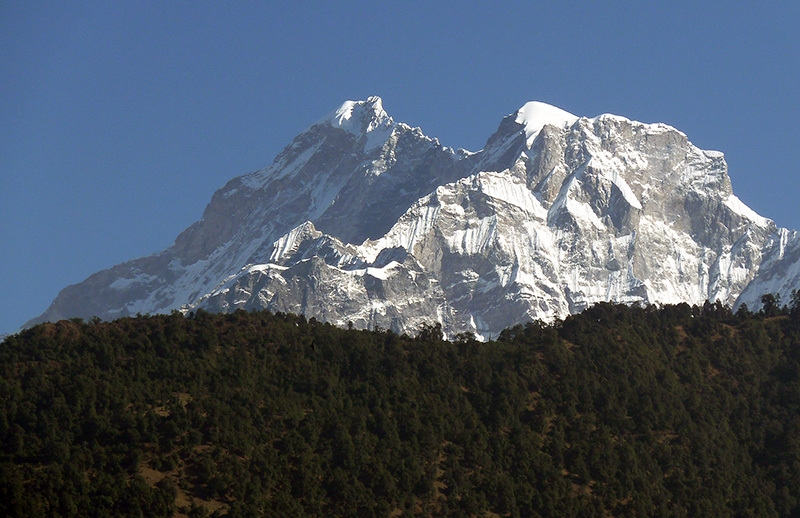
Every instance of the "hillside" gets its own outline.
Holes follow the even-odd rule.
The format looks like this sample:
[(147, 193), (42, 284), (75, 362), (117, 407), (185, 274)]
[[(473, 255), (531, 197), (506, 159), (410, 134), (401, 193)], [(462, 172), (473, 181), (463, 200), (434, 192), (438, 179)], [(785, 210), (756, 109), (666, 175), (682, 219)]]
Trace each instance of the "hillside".
[(551, 325), (536, 322), (504, 330), (496, 340), (484, 344), (468, 334), (443, 342), (439, 326), (425, 326), (415, 338), (390, 332), (343, 329), (298, 316), (265, 312), (218, 314), (204, 312), (123, 318), (112, 322), (71, 320), (38, 325), (3, 341), (0, 350), (0, 516), (490, 516), (798, 516), (800, 504), (800, 313), (771, 304), (755, 315), (743, 309), (734, 314), (723, 305), (647, 307), (601, 304)]

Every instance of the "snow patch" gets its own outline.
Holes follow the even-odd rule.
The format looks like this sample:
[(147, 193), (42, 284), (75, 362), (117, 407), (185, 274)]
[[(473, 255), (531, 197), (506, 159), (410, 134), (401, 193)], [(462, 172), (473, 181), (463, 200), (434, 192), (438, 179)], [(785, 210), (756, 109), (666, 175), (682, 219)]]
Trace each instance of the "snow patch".
[(384, 281), (387, 280), (392, 273), (391, 272), (402, 265), (396, 261), (392, 261), (380, 268), (372, 267), (363, 268), (348, 270), (340, 270), (347, 274), (357, 277), (362, 277), (366, 275), (369, 275), (373, 277)]
[(445, 237), (451, 251), (455, 251), (459, 254), (469, 256), (479, 254), (485, 250), (489, 249), (497, 233), (497, 217), (493, 215), (479, 220), (476, 225), (474, 221), (470, 221), (468, 228), (461, 230), (453, 230), (451, 235)]
[(514, 181), (513, 177), (506, 174), (496, 173), (480, 173), (478, 176), (481, 191), (493, 198), (513, 206), (518, 207), (538, 219), (542, 220), (546, 220), (547, 216), (547, 211), (526, 185), (519, 181)]
[(109, 287), (116, 290), (122, 290), (127, 288), (135, 284), (147, 284), (154, 281), (158, 280), (158, 278), (154, 276), (142, 273), (140, 273), (131, 278), (120, 278), (111, 283)]
[[(608, 170), (605, 168), (601, 167), (600, 170), (605, 178), (619, 189), (627, 203), (632, 207), (641, 210), (642, 206), (635, 194), (623, 177), (619, 173), (619, 171), (615, 168)], [(594, 160), (593, 156), (589, 161), (591, 164)]]

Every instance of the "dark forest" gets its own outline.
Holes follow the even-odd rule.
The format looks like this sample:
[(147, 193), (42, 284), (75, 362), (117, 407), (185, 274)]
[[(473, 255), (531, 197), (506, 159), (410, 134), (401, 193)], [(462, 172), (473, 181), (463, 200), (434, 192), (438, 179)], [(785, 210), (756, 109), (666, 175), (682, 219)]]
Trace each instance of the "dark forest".
[(128, 317), (112, 322), (72, 320), (43, 324), (7, 338), (0, 347), (0, 516), (361, 516), (799, 516), (800, 502), (800, 308), (783, 306), (769, 295), (758, 314), (717, 305), (648, 307), (602, 304), (553, 324), (534, 322), (508, 329), (491, 342), (478, 342), (469, 333), (444, 340), (439, 326), (426, 326), (414, 337), (381, 330), (342, 329), (300, 316), (264, 312), (204, 313)]

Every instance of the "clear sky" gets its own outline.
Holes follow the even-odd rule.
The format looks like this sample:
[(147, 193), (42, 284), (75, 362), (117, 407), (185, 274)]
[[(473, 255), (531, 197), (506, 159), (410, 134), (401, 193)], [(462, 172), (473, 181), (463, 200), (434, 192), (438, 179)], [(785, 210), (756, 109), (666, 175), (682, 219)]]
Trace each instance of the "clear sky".
[(297, 134), (347, 100), (380, 95), (389, 114), (450, 146), (479, 150), (503, 118), (530, 100), (546, 101), (577, 115), (617, 114), (645, 122), (665, 122), (683, 131), (696, 146), (725, 152), (736, 194), (753, 209), (786, 227), (799, 229), (800, 157), (800, 2), (345, 2), (126, 2), (0, 2), (0, 333), (11, 332), (46, 308), (62, 288), (112, 265), (169, 247), (180, 232), (200, 217), (213, 192), (233, 177), (265, 167)]

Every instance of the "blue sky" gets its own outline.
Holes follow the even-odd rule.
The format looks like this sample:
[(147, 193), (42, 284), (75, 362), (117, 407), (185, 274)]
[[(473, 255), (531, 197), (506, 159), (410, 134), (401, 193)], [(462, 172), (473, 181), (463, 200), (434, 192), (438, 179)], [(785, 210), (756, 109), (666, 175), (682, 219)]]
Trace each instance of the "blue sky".
[(800, 2), (709, 2), (335, 2), (205, 2), (0, 2), (0, 333), (10, 332), (46, 309), (60, 289), (125, 260), (155, 253), (171, 245), (177, 234), (199, 218), (212, 193), (231, 178), (264, 167), (297, 134), (347, 100), (380, 95), (389, 114), (454, 147), (479, 150), (502, 118), (530, 100), (542, 100), (578, 115), (613, 113), (646, 122), (665, 122), (685, 132), (696, 146), (725, 152), (736, 194), (753, 209), (786, 227), (799, 229), (800, 159)]

